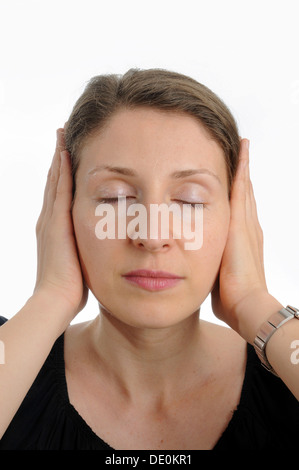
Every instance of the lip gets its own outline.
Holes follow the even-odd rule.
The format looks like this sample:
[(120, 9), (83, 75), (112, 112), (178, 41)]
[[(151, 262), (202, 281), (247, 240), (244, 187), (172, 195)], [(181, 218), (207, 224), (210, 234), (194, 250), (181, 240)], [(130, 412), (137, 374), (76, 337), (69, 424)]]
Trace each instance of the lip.
[(151, 278), (161, 278), (178, 279), (182, 279), (182, 277), (165, 271), (158, 271), (143, 269), (138, 269), (124, 274), (124, 276), (135, 276)]
[(156, 271), (143, 269), (139, 269), (127, 273), (123, 275), (127, 281), (137, 286), (145, 289), (151, 291), (155, 291), (169, 288), (173, 287), (177, 284), (184, 278), (175, 274), (163, 271)]

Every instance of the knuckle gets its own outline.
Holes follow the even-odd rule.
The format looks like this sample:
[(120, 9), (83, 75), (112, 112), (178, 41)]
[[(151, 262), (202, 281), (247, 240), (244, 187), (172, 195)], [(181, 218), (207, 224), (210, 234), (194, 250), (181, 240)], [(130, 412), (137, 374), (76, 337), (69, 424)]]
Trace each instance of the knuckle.
[(58, 185), (57, 187), (56, 194), (57, 196), (61, 196), (65, 194), (65, 189), (62, 185)]
[(53, 172), (52, 171), (49, 177), (51, 186), (52, 184), (53, 186), (56, 182), (56, 178), (57, 180), (56, 174)]

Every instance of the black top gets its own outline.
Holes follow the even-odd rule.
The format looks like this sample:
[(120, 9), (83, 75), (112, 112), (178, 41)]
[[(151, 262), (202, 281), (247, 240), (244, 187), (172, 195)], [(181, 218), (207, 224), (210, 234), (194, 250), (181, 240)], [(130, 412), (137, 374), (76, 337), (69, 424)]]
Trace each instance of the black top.
[[(97, 436), (78, 413), (69, 400), (65, 375), (64, 352), (64, 335), (61, 335), (57, 340), (44, 364), (0, 442), (0, 450), (115, 450)], [(226, 429), (215, 446), (213, 450), (232, 450), (293, 449), (299, 426), (299, 409), (298, 402), (281, 380), (263, 368), (252, 346), (248, 344), (247, 349), (247, 362), (244, 380), (239, 404)], [(7, 320), (0, 316), (0, 326)]]

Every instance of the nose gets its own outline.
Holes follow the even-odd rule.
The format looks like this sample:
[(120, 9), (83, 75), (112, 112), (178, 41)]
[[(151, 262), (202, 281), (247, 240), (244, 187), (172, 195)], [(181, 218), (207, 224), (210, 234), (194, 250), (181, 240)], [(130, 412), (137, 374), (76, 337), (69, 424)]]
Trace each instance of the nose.
[(138, 229), (136, 229), (136, 224), (133, 226), (128, 225), (127, 232), (132, 244), (137, 248), (153, 252), (165, 251), (169, 249), (173, 242), (171, 224), (170, 220), (165, 217), (169, 217), (169, 213), (163, 212), (158, 204), (151, 204), (147, 204), (143, 206), (143, 211), (139, 214), (138, 221)]
[(132, 240), (132, 242), (134, 246), (144, 250), (152, 252), (156, 252), (165, 251), (170, 248), (170, 243), (164, 240), (160, 239), (157, 240), (149, 239), (150, 240), (137, 238), (138, 239)]

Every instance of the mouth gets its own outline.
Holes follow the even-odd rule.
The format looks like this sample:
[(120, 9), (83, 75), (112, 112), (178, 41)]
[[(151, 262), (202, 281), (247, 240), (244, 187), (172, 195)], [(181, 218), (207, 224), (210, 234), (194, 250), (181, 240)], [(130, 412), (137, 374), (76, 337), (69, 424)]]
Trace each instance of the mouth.
[(141, 269), (126, 273), (123, 276), (127, 281), (134, 285), (149, 291), (156, 291), (166, 289), (173, 287), (182, 281), (183, 277), (179, 276), (175, 274), (163, 271), (156, 271)]

